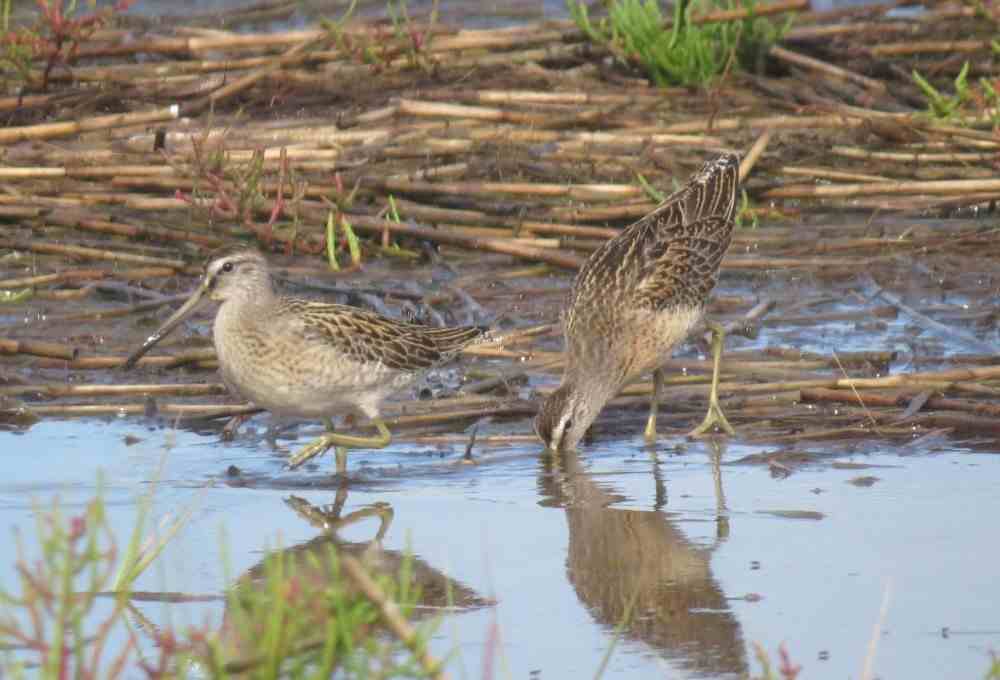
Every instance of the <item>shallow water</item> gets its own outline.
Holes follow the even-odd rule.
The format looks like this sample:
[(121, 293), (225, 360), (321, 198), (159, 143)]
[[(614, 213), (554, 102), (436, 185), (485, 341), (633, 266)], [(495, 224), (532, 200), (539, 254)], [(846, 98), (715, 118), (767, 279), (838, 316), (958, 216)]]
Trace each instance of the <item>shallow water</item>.
[[(755, 666), (749, 644), (756, 641), (773, 653), (783, 641), (809, 677), (859, 677), (884, 600), (887, 606), (875, 640), (875, 670), (879, 677), (977, 677), (986, 668), (987, 650), (1000, 646), (994, 595), (997, 553), (991, 525), (1000, 508), (993, 481), (1000, 472), (1000, 457), (954, 449), (914, 454), (885, 447), (857, 454), (844, 449), (833, 461), (865, 466), (813, 464), (779, 480), (762, 465), (730, 464), (762, 448), (722, 443), (716, 468), (712, 444), (663, 441), (654, 454), (629, 439), (590, 446), (577, 457), (552, 459), (531, 446), (477, 450), (478, 465), (451, 465), (462, 452), (427, 457), (425, 447), (401, 445), (379, 455), (359, 454), (352, 461), (369, 465), (350, 485), (343, 514), (383, 501), (395, 512), (382, 544), (390, 552), (411, 548), (419, 559), (495, 604), (446, 618), (433, 644), (439, 655), (457, 648), (459, 665), (477, 677), (487, 657), (513, 677), (577, 677), (595, 672), (623, 616), (623, 605), (638, 591), (637, 612), (612, 656), (606, 677), (714, 677), (744, 673)], [(315, 538), (320, 532), (297, 517), (284, 500), (293, 495), (318, 506), (333, 503), (337, 492), (324, 471), (280, 473), (282, 459), (246, 436), (224, 446), (214, 437), (151, 427), (131, 419), (105, 422), (42, 422), (28, 436), (0, 433), (10, 463), (0, 490), (0, 512), (5, 526), (31, 524), (31, 499), (58, 494), (69, 508), (79, 507), (94, 495), (97, 470), (103, 470), (113, 526), (124, 536), (133, 518), (131, 500), (156, 481), (156, 513), (195, 507), (193, 520), (136, 588), (217, 594), (226, 586), (224, 560), (239, 575), (258, 562), (267, 546), (291, 547)], [(169, 604), (174, 622), (221, 620), (222, 603)], [(222, 472), (233, 462), (249, 473), (273, 475), (267, 487), (233, 488)], [(378, 521), (366, 520), (339, 533), (346, 541), (367, 542), (375, 533)], [(139, 604), (140, 610), (156, 621), (167, 605)], [(860, 475), (879, 478), (871, 487), (848, 483)], [(0, 567), (2, 581), (9, 584), (13, 569), (7, 560)], [(494, 623), (498, 627), (500, 646), (488, 645)], [(378, 473), (399, 465), (406, 471), (389, 477)], [(326, 484), (330, 488), (304, 489), (303, 483)], [(143, 439), (129, 447), (126, 436)]]
[[(282, 470), (288, 454), (319, 430), (316, 424), (301, 425), (270, 441), (266, 414), (252, 419), (232, 442), (221, 442), (217, 425), (177, 425), (170, 418), (45, 419), (26, 430), (0, 431), (4, 475), (0, 484), (0, 551), (13, 555), (12, 526), (31, 536), (34, 503), (58, 496), (70, 514), (94, 497), (100, 472), (113, 530), (124, 541), (136, 516), (136, 498), (153, 490), (155, 518), (193, 508), (192, 518), (136, 589), (218, 596), (274, 547), (290, 549), (324, 539), (293, 507), (340, 505), (339, 517), (386, 502), (394, 513), (381, 543), (390, 562), (412, 547), (426, 584), (463, 594), (462, 611), (446, 616), (433, 642), (437, 656), (455, 652), (454, 677), (481, 676), (488, 665), (501, 677), (581, 677), (597, 671), (633, 598), (637, 607), (612, 655), (605, 678), (735, 677), (759, 670), (752, 646), (760, 643), (774, 660), (782, 642), (810, 678), (860, 677), (869, 654), (877, 677), (979, 677), (988, 666), (989, 650), (1000, 648), (995, 589), (998, 444), (963, 431), (908, 440), (853, 439), (750, 445), (760, 426), (734, 410), (739, 436), (713, 444), (663, 436), (654, 452), (642, 444), (640, 411), (609, 410), (599, 421), (596, 438), (575, 457), (552, 459), (533, 443), (475, 445), (473, 466), (462, 462), (470, 423), (448, 426), (446, 443), (424, 444), (403, 431), (385, 451), (352, 452), (346, 489), (334, 477), (329, 456), (292, 473)], [(947, 357), (969, 350), (961, 342), (918, 325), (904, 314), (872, 320), (864, 312), (878, 305), (856, 276), (801, 270), (760, 272), (724, 271), (715, 298), (741, 301), (712, 315), (731, 320), (763, 298), (777, 302), (754, 337), (728, 336), (727, 353), (782, 347), (822, 353), (880, 349), (897, 351), (889, 373), (947, 365)], [(491, 282), (492, 260), (478, 258), (456, 263), (457, 282), (492, 314), (501, 310), (515, 327), (554, 320), (568, 276)], [(910, 304), (946, 319), (973, 306), (986, 315), (994, 303), (973, 295), (983, 280), (991, 287), (990, 263), (969, 259), (930, 280), (902, 261), (872, 271), (881, 284), (899, 291)], [(129, 318), (84, 324), (40, 320), (65, 308), (43, 301), (11, 309), (0, 321), (24, 337), (67, 337), (90, 332), (106, 353), (120, 353), (149, 333), (149, 323)], [(407, 280), (422, 291), (437, 290), (440, 272), (372, 263), (337, 285), (399, 287)], [(180, 624), (223, 621), (223, 603), (214, 600), (186, 604), (137, 603), (149, 621)], [(33, 382), (119, 382), (120, 374), (36, 367), (12, 364), (8, 374)], [(847, 422), (835, 408), (796, 405), (783, 410), (796, 415), (777, 434)], [(467, 359), (442, 370), (430, 383), (445, 392), (474, 367), (505, 370), (511, 360)], [(380, 525), (371, 517), (330, 537), (347, 550), (361, 549), (373, 539)], [(666, 433), (687, 430), (701, 414), (682, 401), (665, 405)], [(138, 371), (135, 381), (214, 381), (213, 372)], [(527, 416), (481, 425), (479, 435), (529, 434)], [(996, 324), (962, 320), (952, 325), (995, 343)], [(787, 319), (831, 312), (858, 313), (856, 321), (801, 323)], [(533, 388), (551, 384), (556, 376), (533, 372), (519, 396), (531, 399)], [(209, 310), (187, 326), (183, 336), (208, 335)], [(0, 560), (0, 585), (13, 583), (13, 559)], [(453, 305), (440, 311), (463, 323), (471, 311)], [(540, 344), (555, 351), (560, 341), (553, 336)], [(691, 343), (678, 356), (699, 355)], [(788, 366), (791, 380), (804, 371)]]

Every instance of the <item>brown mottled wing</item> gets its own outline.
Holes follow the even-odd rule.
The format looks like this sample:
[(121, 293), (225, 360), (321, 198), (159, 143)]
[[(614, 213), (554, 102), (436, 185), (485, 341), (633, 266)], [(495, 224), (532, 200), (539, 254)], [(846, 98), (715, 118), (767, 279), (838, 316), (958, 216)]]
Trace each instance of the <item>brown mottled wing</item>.
[(484, 336), (485, 329), (480, 327), (436, 328), (398, 321), (349, 306), (290, 299), (286, 299), (282, 308), (303, 323), (306, 337), (320, 339), (339, 352), (361, 363), (382, 363), (391, 368), (406, 371), (417, 371), (429, 368), (443, 361)]
[(701, 307), (716, 283), (721, 260), (730, 246), (736, 211), (739, 181), (739, 158), (734, 154), (726, 154), (708, 163), (690, 181), (687, 186), (666, 202), (666, 211), (656, 216), (655, 225), (643, 241), (642, 262), (635, 296), (638, 306), (657, 310), (674, 307)]
[(651, 213), (630, 226), (594, 253), (581, 269), (575, 284), (567, 322), (572, 325), (574, 308), (603, 304), (615, 304), (609, 291), (627, 299), (630, 306), (657, 310), (680, 306), (701, 306), (716, 283), (719, 264), (730, 244), (738, 192), (739, 157), (734, 154), (726, 154), (705, 164), (684, 187), (669, 197)]
[(649, 248), (647, 260), (634, 294), (637, 307), (658, 310), (673, 308), (697, 308), (703, 306), (717, 281), (719, 267), (731, 241), (732, 221), (717, 217), (709, 217), (690, 224), (682, 232), (673, 232), (670, 239), (662, 240)]

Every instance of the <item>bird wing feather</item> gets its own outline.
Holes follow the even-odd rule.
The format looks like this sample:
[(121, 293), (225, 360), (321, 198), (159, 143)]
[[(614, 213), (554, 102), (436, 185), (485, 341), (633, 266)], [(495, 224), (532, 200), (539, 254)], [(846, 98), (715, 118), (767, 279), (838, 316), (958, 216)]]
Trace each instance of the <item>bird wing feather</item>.
[(670, 196), (653, 212), (629, 226), (618, 236), (606, 243), (592, 255), (580, 270), (571, 295), (567, 324), (573, 325), (574, 310), (579, 307), (592, 308), (614, 303), (609, 299), (609, 291), (625, 297), (621, 302), (638, 307), (658, 310), (678, 306), (700, 306), (715, 285), (718, 267), (731, 241), (739, 178), (739, 160), (735, 154), (727, 154), (705, 164), (684, 187)]
[(659, 311), (676, 307), (700, 307), (716, 284), (719, 266), (731, 239), (731, 232), (722, 218), (710, 217), (690, 224), (680, 233), (675, 231), (670, 239), (663, 239), (649, 248), (633, 292), (637, 307)]
[(485, 329), (473, 327), (434, 328), (387, 318), (375, 313), (348, 306), (301, 300), (287, 300), (286, 306), (302, 323), (305, 337), (323, 342), (340, 354), (345, 355), (359, 363), (381, 363), (393, 369), (412, 372), (429, 368), (445, 360), (482, 336)]

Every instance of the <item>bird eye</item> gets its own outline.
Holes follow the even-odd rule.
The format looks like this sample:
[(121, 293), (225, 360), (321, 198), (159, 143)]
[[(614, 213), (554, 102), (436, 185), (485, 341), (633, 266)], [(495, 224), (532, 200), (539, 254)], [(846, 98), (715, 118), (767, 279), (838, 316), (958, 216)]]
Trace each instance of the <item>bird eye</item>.
[(228, 261), (223, 264), (221, 268), (223, 272), (228, 273), (233, 271), (234, 267), (233, 263), (230, 261)]

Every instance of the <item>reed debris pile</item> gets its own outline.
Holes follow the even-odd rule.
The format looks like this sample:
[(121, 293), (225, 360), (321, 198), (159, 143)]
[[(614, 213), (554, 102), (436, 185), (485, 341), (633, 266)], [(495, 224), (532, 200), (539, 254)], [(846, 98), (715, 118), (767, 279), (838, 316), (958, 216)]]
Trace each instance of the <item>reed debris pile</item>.
[[(162, 372), (138, 385), (122, 385), (113, 370), (156, 321), (153, 316), (193, 287), (201, 259), (213, 248), (249, 240), (281, 257), (290, 279), (308, 277), (315, 291), (434, 322), (480, 307), (499, 317), (509, 339), (502, 348), (485, 349), (462, 396), (399, 413), (423, 429), (490, 415), (514, 421), (503, 437), (527, 437), (531, 400), (558, 364), (557, 312), (570, 273), (603, 241), (650, 210), (711, 153), (726, 148), (746, 153), (742, 220), (711, 312), (750, 338), (731, 341), (723, 389), (734, 421), (762, 440), (962, 430), (993, 438), (998, 434), (997, 239), (990, 212), (1000, 193), (995, 11), (985, 5), (898, 2), (827, 12), (811, 12), (802, 0), (708, 10), (695, 6), (662, 19), (665, 36), (721, 23), (763, 35), (753, 59), (731, 56), (703, 85), (671, 86), (669, 72), (653, 77), (648, 55), (593, 16), (466, 29), (439, 16), (339, 17), (296, 31), (248, 31), (235, 23), (275, 19), (293, 11), (288, 3), (257, 6), (255, 12), (215, 16), (211, 27), (187, 20), (142, 21), (123, 11), (14, 28), (4, 39), (0, 190), (0, 405), (6, 418), (159, 412), (184, 417), (243, 413), (210, 376), (215, 357), (205, 341), (142, 360)], [(682, 429), (708, 392), (699, 374), (675, 385), (674, 413)], [(646, 399), (641, 385), (619, 399), (623, 407)], [(702, 371), (702, 361), (677, 359), (679, 369)], [(173, 377), (189, 371), (204, 379), (196, 385)], [(694, 50), (701, 33), (683, 34)]]

